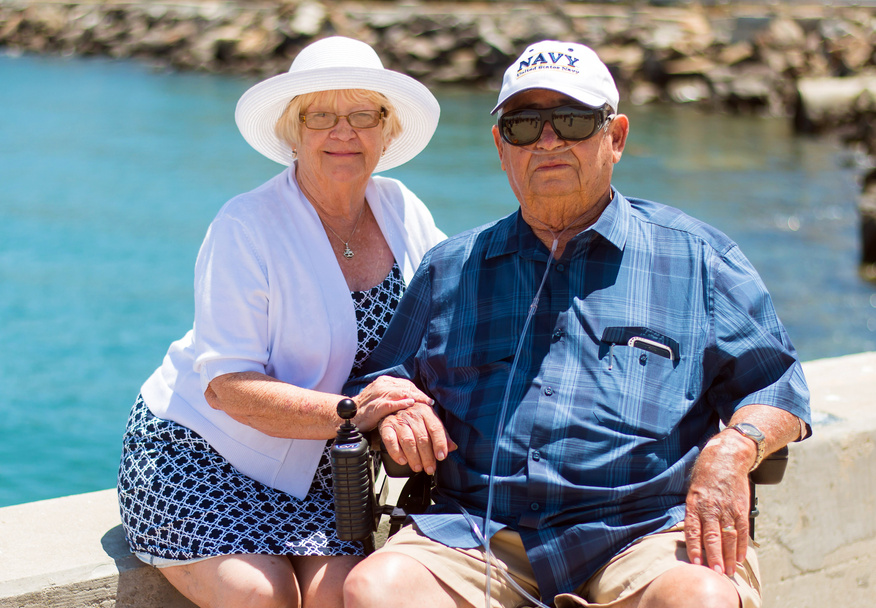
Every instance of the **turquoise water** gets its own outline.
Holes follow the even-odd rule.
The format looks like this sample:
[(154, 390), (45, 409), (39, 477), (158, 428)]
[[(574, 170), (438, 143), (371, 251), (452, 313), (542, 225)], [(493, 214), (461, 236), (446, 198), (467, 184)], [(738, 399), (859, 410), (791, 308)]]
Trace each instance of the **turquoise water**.
[[(248, 148), (232, 123), (235, 100), (252, 83), (244, 79), (193, 74), (156, 73), (139, 64), (98, 60), (0, 56), (0, 375), (0, 506), (113, 487), (124, 419), (142, 381), (158, 365), (168, 345), (191, 326), (192, 269), (198, 246), (213, 215), (227, 199), (262, 182), (281, 168)], [(632, 120), (632, 135), (614, 182), (624, 193), (671, 203), (719, 227), (737, 240), (762, 274), (803, 360), (876, 350), (876, 289), (858, 279), (857, 185), (850, 154), (826, 142), (791, 137), (786, 121), (702, 115), (687, 108), (625, 109)], [(439, 226), (451, 234), (509, 213), (516, 205), (495, 155), (489, 130), (493, 94), (439, 91), (443, 112), (438, 132), (426, 152), (407, 165), (388, 173), (403, 180), (431, 206)]]

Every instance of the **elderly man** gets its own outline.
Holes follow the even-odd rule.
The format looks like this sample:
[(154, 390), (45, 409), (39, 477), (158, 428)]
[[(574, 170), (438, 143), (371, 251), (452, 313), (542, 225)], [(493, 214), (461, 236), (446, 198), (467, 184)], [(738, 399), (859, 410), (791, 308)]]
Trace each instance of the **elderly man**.
[(434, 399), (434, 406), (403, 411), (382, 421), (381, 434), (395, 459), (438, 473), (434, 504), (352, 572), (345, 585), (346, 606), (483, 606), (488, 595), (492, 606), (759, 607), (758, 563), (748, 540), (748, 473), (769, 453), (809, 433), (808, 392), (796, 353), (756, 272), (731, 239), (671, 207), (624, 196), (611, 186), (612, 169), (621, 159), (629, 129), (628, 117), (617, 113), (619, 95), (609, 71), (589, 47), (548, 40), (530, 46), (506, 72), (495, 111), (500, 116), (492, 131), (502, 167), (520, 204), (519, 212), (441, 243), (424, 258), (381, 345), (372, 357), (370, 378), (382, 373), (408, 378)]

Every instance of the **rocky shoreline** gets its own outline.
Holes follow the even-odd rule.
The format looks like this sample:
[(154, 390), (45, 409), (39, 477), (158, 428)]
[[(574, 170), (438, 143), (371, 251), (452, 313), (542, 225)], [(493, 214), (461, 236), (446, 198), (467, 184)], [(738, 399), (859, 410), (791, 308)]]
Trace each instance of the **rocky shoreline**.
[[(160, 68), (267, 76), (284, 72), (300, 49), (315, 39), (336, 33), (361, 39), (373, 45), (389, 68), (410, 74), (429, 85), (457, 85), (497, 88), (505, 68), (528, 42), (546, 38), (579, 40), (593, 47), (613, 70), (624, 99), (636, 104), (663, 102), (701, 105), (715, 111), (745, 112), (788, 117), (799, 132), (828, 133), (862, 149), (871, 160), (876, 154), (876, 9), (820, 3), (764, 3), (576, 2), (559, 0), (490, 2), (281, 0), (277, 2), (192, 0), (187, 2), (0, 0), (0, 51), (105, 56), (143, 60)], [(876, 173), (870, 171), (864, 180), (862, 203), (862, 264), (876, 269)]]
[(15, 51), (136, 58), (173, 69), (268, 75), (284, 72), (300, 49), (316, 38), (337, 34), (359, 38), (374, 46), (390, 68), (403, 71), (429, 84), (496, 86), (504, 69), (528, 42), (545, 38), (579, 40), (595, 48), (612, 69), (626, 98), (638, 104), (656, 101), (709, 104), (717, 108), (791, 115), (796, 111), (797, 83), (800, 79), (852, 75), (872, 67), (876, 45), (876, 11), (868, 9), (816, 4), (723, 4), (716, 6), (654, 6), (641, 2), (599, 4), (561, 1), (452, 2), (288, 0), (269, 2), (195, 0), (190, 2), (0, 0), (0, 47)]

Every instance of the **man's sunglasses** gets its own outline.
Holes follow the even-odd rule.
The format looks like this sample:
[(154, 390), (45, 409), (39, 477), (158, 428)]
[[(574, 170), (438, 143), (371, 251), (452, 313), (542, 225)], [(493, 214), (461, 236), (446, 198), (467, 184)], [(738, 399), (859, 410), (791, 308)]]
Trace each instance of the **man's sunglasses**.
[(552, 128), (559, 138), (569, 141), (581, 141), (592, 137), (613, 115), (610, 106), (606, 105), (599, 108), (594, 108), (582, 105), (567, 105), (559, 107), (544, 109), (535, 109), (527, 108), (510, 111), (499, 118), (498, 125), (502, 138), (511, 145), (524, 146), (534, 143), (540, 138), (546, 121), (550, 121)]

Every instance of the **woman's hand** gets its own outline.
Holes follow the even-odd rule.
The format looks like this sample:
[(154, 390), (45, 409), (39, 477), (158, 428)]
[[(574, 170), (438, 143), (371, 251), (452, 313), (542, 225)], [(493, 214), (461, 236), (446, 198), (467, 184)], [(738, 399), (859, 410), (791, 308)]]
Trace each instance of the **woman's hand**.
[(406, 409), (420, 403), (430, 408), (434, 401), (409, 380), (387, 376), (380, 376), (361, 391), (353, 400), (357, 406), (357, 414), (352, 421), (363, 431), (373, 430), (383, 418), (400, 410)]

